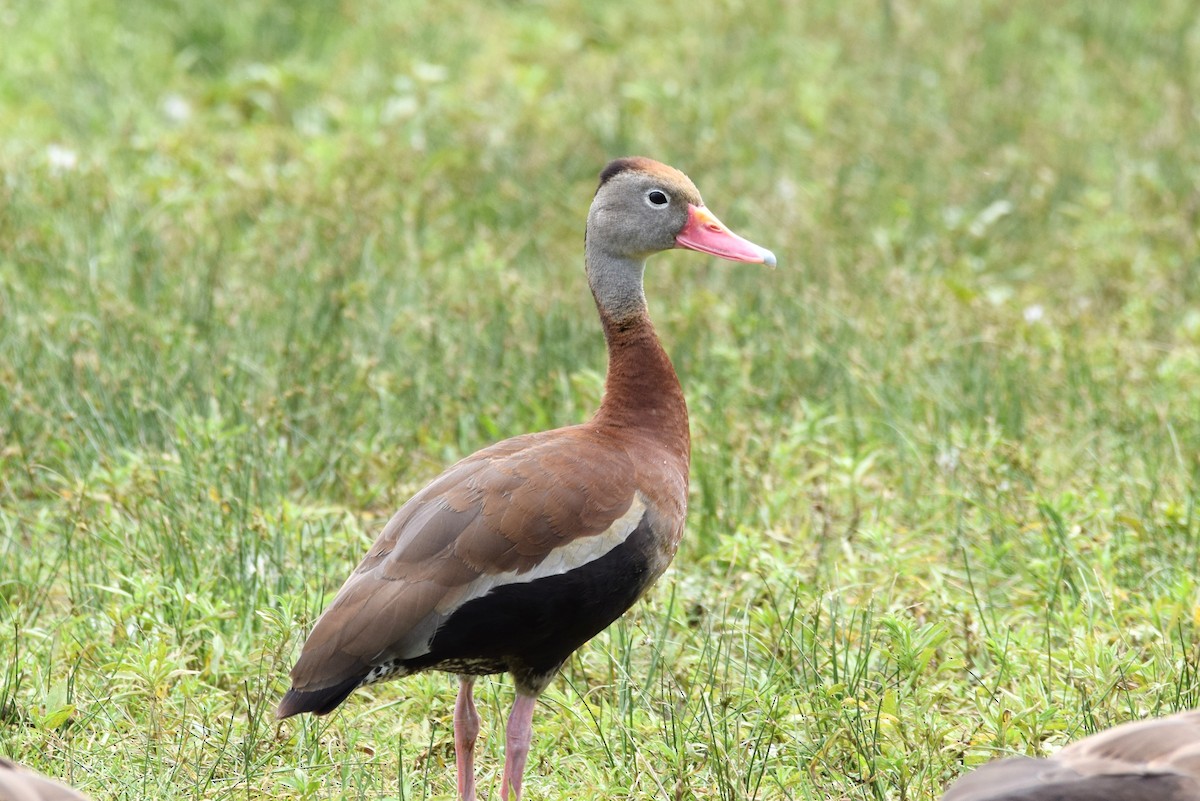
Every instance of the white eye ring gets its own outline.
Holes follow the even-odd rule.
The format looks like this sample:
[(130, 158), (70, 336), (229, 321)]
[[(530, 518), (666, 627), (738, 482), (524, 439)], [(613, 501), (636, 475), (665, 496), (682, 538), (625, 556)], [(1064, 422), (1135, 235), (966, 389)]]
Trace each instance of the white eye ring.
[(667, 193), (660, 189), (650, 189), (645, 196), (645, 201), (650, 208), (661, 209), (667, 207), (670, 202), (670, 197)]

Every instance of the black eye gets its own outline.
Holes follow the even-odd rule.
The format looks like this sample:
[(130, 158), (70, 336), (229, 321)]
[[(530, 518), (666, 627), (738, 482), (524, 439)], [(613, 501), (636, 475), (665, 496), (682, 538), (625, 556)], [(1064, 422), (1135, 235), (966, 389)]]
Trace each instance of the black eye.
[(646, 194), (646, 199), (649, 205), (659, 208), (665, 207), (669, 202), (668, 196), (662, 190), (652, 190)]

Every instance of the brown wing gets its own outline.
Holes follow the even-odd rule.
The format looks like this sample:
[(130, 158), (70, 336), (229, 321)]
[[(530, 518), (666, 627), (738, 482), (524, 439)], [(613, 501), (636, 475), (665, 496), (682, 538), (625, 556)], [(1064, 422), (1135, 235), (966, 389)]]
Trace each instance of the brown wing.
[(59, 783), (21, 766), (0, 756), (0, 801), (88, 801), (87, 797)]
[[(374, 666), (395, 658), (409, 658), (421, 654), (441, 621), (463, 601), (466, 589), (499, 574), (521, 574), (534, 569), (566, 544), (606, 532), (635, 503), (635, 467), (626, 451), (592, 434), (584, 425), (509, 439), (458, 462), (417, 494), (397, 512), (314, 627), (291, 674), (294, 693), (310, 693), (360, 679)], [(295, 714), (281, 704), (280, 715)]]
[(1073, 743), (1046, 760), (1021, 757), (1002, 760), (985, 765), (956, 782), (943, 797), (943, 801), (1078, 801), (1097, 799), (1108, 801), (1200, 801), (1200, 711), (1191, 711), (1164, 718), (1125, 724)]
[(1055, 755), (1054, 759), (1085, 775), (1108, 774), (1135, 771), (1171, 771), (1188, 773), (1200, 779), (1200, 709), (1163, 718), (1124, 724), (1071, 744)]

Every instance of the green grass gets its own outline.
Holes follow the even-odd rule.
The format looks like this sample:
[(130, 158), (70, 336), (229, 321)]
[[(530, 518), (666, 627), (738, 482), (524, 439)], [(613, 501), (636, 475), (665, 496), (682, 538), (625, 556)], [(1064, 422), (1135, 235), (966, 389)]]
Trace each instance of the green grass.
[[(777, 272), (680, 253), (655, 258), (647, 275), (651, 309), (689, 397), (695, 443), (688, 534), (674, 567), (642, 604), (574, 657), (540, 704), (527, 782), (528, 798), (785, 799), (930, 799), (966, 767), (1008, 753), (1040, 753), (1119, 721), (1200, 703), (1200, 85), (1200, 26), (1189, 2), (481, 3), (144, 4), (95, 1), (8, 4), (0, 12), (0, 628), (0, 751), (104, 798), (451, 799), (453, 681), (437, 674), (369, 688), (329, 719), (275, 722), (271, 715), (304, 632), (394, 508), (450, 461), (503, 436), (582, 420), (599, 401), (604, 349), (581, 271), (583, 221), (598, 169), (613, 155), (648, 154), (688, 170), (723, 220), (781, 257)], [(497, 798), (510, 684), (482, 681), (481, 789)]]

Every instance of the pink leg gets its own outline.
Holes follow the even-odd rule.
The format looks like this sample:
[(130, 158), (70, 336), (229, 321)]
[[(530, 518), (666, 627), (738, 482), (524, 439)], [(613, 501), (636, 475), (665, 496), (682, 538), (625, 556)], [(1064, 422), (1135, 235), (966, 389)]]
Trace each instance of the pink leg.
[(501, 797), (504, 801), (508, 801), (510, 789), (512, 793), (512, 801), (520, 801), (523, 775), (532, 738), (532, 719), (537, 697), (518, 694), (509, 718), (506, 734), (506, 756)]
[(458, 789), (460, 801), (475, 801), (476, 794), (473, 758), (476, 741), (480, 728), (480, 719), (473, 701), (473, 690), (474, 678), (469, 676), (460, 676), (460, 687), (455, 706), (454, 723)]

